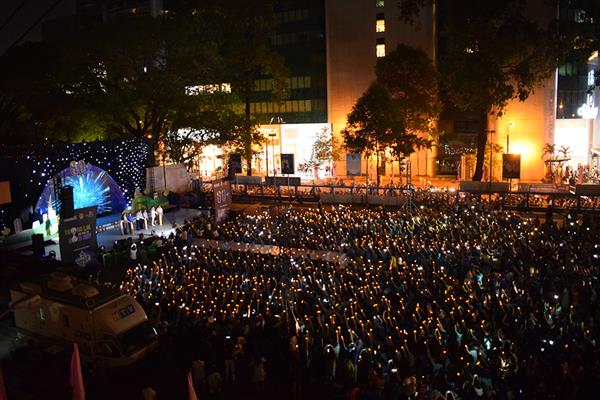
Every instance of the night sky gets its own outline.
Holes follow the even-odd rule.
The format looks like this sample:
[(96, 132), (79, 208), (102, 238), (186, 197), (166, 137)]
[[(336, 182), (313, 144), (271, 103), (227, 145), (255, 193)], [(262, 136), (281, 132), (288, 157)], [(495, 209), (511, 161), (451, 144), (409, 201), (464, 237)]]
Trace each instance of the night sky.
[(74, 13), (75, 9), (75, 0), (2, 0), (0, 3), (0, 54), (2, 54), (24, 33), (34, 24), (37, 19), (41, 16), (58, 1), (56, 7), (38, 24), (31, 31), (22, 41), (33, 40), (41, 40), (42, 24), (44, 20), (57, 18)]

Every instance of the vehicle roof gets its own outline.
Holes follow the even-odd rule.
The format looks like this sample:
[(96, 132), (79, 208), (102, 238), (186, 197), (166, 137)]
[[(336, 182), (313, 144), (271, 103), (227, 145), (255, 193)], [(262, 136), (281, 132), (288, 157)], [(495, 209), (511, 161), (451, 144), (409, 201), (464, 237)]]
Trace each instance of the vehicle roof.
[[(110, 302), (124, 295), (117, 289), (93, 285), (90, 285), (94, 287), (98, 290), (98, 294), (92, 297), (86, 298), (73, 294), (72, 289), (64, 291), (55, 290), (48, 287), (48, 283), (49, 279), (41, 279), (34, 282), (41, 292), (37, 293), (44, 299), (54, 301), (63, 304), (86, 310), (91, 310), (97, 308)], [(80, 282), (74, 281), (73, 288), (79, 284), (84, 284), (89, 285), (87, 282)], [(21, 286), (16, 289), (22, 292), (26, 292), (28, 291)]]

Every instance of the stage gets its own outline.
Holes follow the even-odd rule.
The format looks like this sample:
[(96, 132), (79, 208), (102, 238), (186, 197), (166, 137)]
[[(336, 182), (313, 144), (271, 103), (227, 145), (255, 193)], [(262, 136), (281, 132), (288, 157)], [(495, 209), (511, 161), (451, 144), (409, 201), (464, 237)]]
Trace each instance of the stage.
[[(158, 225), (152, 226), (148, 223), (148, 229), (143, 229), (135, 230), (132, 234), (122, 235), (120, 231), (120, 224), (121, 214), (117, 213), (98, 217), (96, 220), (98, 247), (104, 246), (107, 251), (111, 251), (116, 241), (131, 237), (135, 242), (142, 233), (145, 237), (162, 235), (167, 236), (174, 231), (173, 224), (182, 225), (184, 220), (202, 214), (202, 210), (194, 209), (177, 208), (172, 210), (166, 209), (164, 215), (163, 226)], [(45, 232), (42, 227), (34, 229), (28, 229), (8, 237), (4, 244), (6, 249), (17, 252), (24, 255), (33, 255), (32, 242), (32, 235), (35, 233), (41, 233)], [(45, 255), (48, 255), (51, 251), (55, 252), (57, 260), (61, 260), (58, 235), (55, 228), (52, 235), (48, 236), (44, 233), (44, 245)]]

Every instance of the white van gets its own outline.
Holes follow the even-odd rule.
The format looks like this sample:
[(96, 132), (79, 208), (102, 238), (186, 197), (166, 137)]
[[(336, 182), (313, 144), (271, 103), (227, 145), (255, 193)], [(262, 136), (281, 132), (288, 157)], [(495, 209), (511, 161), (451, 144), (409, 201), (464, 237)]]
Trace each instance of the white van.
[[(138, 302), (130, 296), (122, 293), (115, 289), (101, 288), (87, 284), (75, 282), (71, 276), (63, 273), (53, 273), (49, 278), (40, 282), (25, 282), (10, 291), (12, 304), (28, 304), (23, 307), (14, 307), (15, 324), (18, 330), (28, 336), (60, 342), (77, 342), (83, 361), (97, 361), (100, 365), (113, 366), (124, 366), (135, 362), (153, 350), (157, 345), (157, 332), (150, 324), (144, 311)], [(35, 297), (41, 299), (34, 302), (26, 299)]]

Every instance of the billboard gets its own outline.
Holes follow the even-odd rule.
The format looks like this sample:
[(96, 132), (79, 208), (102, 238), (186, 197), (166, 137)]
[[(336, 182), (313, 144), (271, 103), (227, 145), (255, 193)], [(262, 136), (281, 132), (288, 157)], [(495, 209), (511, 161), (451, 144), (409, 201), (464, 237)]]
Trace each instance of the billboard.
[(281, 170), (282, 174), (293, 174), (295, 173), (294, 168), (294, 154), (289, 153), (287, 154), (281, 154)]
[(215, 223), (218, 224), (225, 220), (230, 209), (232, 201), (231, 192), (231, 185), (229, 181), (225, 180), (214, 180), (213, 183), (214, 205), (215, 215)]
[(503, 154), (502, 159), (502, 179), (520, 179), (520, 168), (521, 154)]
[(348, 176), (361, 176), (361, 154), (357, 153), (346, 153), (346, 168)]
[(80, 267), (84, 267), (96, 257), (97, 246), (96, 229), (96, 222), (97, 206), (76, 209), (72, 218), (61, 218), (59, 225), (59, 244), (62, 262), (73, 263)]

